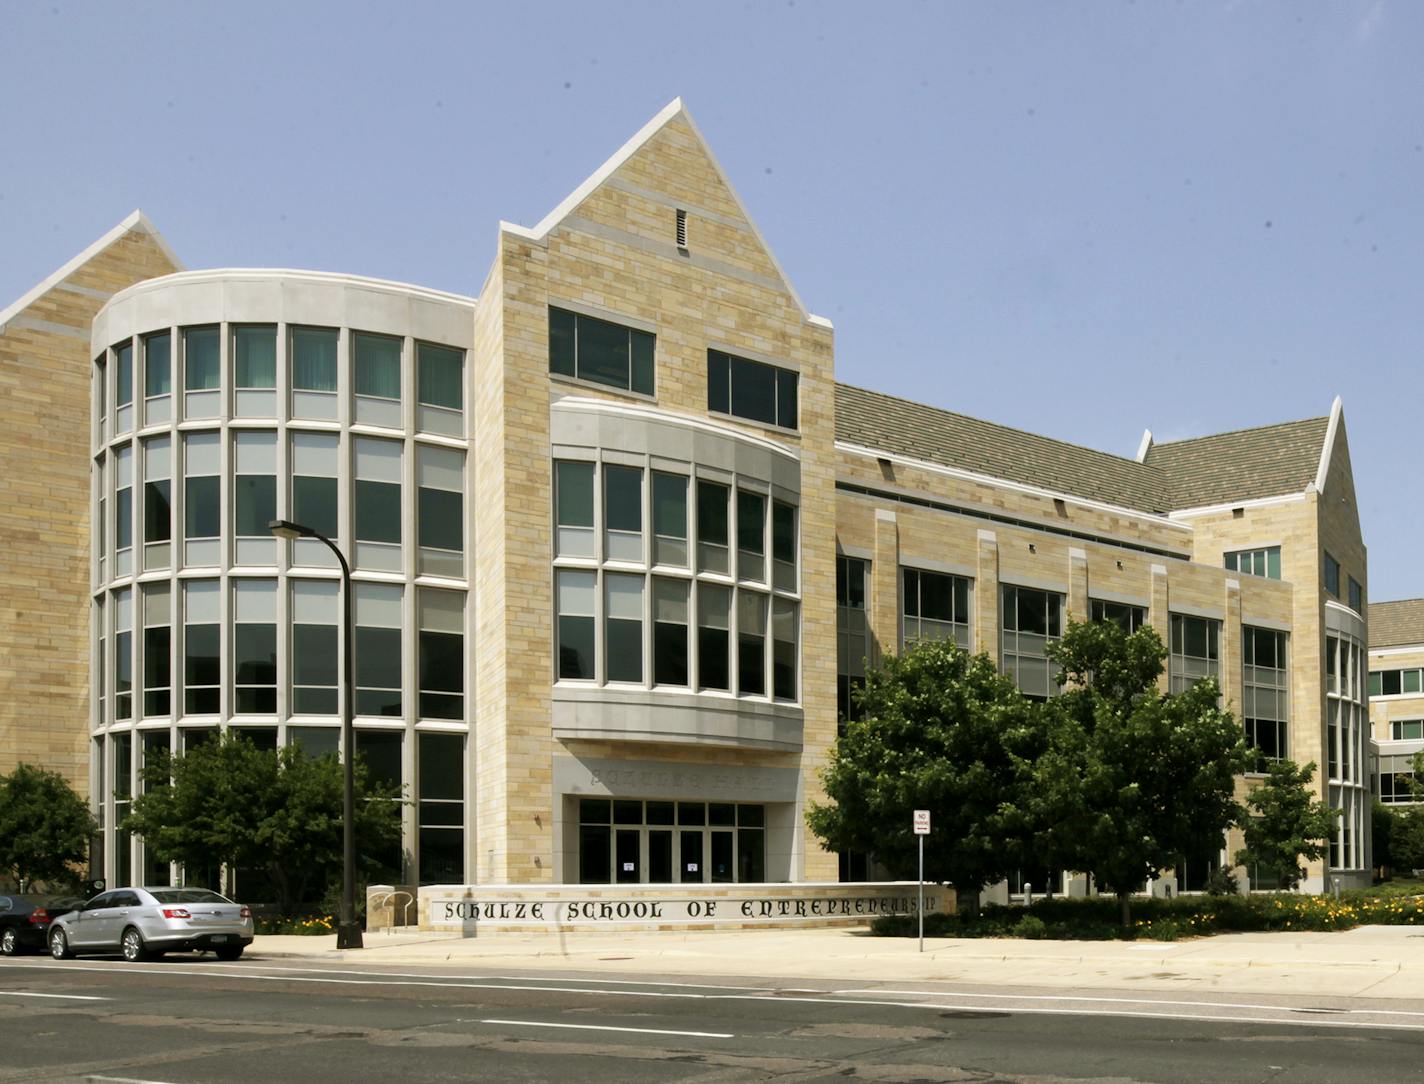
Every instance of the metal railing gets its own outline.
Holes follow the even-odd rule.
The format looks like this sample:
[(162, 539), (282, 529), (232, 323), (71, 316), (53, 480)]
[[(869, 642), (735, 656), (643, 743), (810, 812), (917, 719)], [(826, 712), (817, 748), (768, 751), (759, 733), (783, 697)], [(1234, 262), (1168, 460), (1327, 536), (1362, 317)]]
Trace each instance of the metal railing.
[[(403, 890), (396, 890), (382, 894), (368, 904), (369, 911), (373, 911), (390, 906), (392, 922), (384, 927), (384, 931), (389, 934), (398, 926), (403, 927), (409, 926), (409, 909), (417, 903), (411, 893)], [(401, 921), (398, 925), (395, 921), (395, 912), (397, 904), (393, 902), (397, 897), (404, 897), (406, 902), (400, 906)]]

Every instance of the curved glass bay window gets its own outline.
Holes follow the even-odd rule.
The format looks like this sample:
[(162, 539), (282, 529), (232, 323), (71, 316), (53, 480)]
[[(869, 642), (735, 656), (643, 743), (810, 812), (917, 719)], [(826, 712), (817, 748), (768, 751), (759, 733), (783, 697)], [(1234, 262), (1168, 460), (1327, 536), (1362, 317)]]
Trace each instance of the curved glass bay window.
[[(402, 839), (380, 858), (394, 883), (462, 879), (470, 865), (465, 734), (469, 718), (466, 555), (472, 466), (464, 439), (465, 360), (473, 330), (473, 301), (385, 283), (297, 272), (184, 272), (130, 287), (96, 317), (95, 334), (106, 347), (95, 358), (93, 697), (104, 838), (94, 854), (108, 880), (218, 884), (218, 868), (184, 869), (156, 861), (141, 842), (119, 839), (114, 818), (132, 789), (115, 801), (116, 770), (134, 788), (137, 766), (167, 748), (183, 754), (229, 730), (265, 749), (294, 745), (315, 756), (339, 752), (341, 705), (342, 585), (334, 555), (315, 538), (281, 542), (267, 526), (275, 518), (292, 519), (329, 537), (354, 565), (357, 744), (376, 774), (419, 802)], [(239, 890), (262, 891), (255, 871), (238, 870)], [(123, 304), (132, 294), (151, 295), (153, 303)]]

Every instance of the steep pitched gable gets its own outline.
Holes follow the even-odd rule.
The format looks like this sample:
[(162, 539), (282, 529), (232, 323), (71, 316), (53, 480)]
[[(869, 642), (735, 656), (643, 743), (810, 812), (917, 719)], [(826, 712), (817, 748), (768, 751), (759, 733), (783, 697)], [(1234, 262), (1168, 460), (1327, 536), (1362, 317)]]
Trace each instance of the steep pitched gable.
[(1320, 417), (1163, 443), (1150, 443), (1143, 456), (1143, 464), (1160, 469), (1166, 485), (1165, 498), (1169, 509), (1182, 510), (1300, 493), (1315, 483), (1330, 418)]

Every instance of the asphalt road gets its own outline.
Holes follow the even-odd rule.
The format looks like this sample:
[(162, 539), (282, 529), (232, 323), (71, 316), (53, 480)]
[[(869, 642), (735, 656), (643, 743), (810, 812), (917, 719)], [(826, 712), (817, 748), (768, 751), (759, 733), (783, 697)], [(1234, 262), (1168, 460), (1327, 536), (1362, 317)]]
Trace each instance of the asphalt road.
[(229, 964), (182, 956), (140, 966), (101, 958), (61, 963), (34, 956), (0, 963), (0, 1081), (215, 1082), (436, 1081), (721, 1082), (750, 1081), (1000, 1082), (1006, 1084), (1105, 1082), (1424, 1081), (1424, 1005), (1389, 1001), (1211, 996), (991, 988), (959, 984), (807, 984), (629, 979), (430, 968), (375, 968), (255, 959)]

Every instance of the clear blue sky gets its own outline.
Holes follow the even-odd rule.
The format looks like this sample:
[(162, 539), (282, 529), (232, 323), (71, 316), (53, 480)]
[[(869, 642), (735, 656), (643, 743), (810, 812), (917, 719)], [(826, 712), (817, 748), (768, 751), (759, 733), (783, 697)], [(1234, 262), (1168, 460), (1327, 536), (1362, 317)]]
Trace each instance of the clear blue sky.
[(1323, 414), (1343, 395), (1375, 599), (1424, 595), (1419, 462), (1424, 344), (1424, 4), (1394, 0), (1257, 3), (840, 3), (304, 4), (9, 2), (0, 11), (5, 128), (0, 159), (0, 305), (7, 304), (137, 207), (147, 212), (188, 266), (287, 266), (368, 274), (472, 294), (483, 281), (499, 218), (532, 225), (668, 101), (681, 94), (808, 306), (835, 321), (839, 379), (1130, 456), (1146, 426), (1162, 440)]

